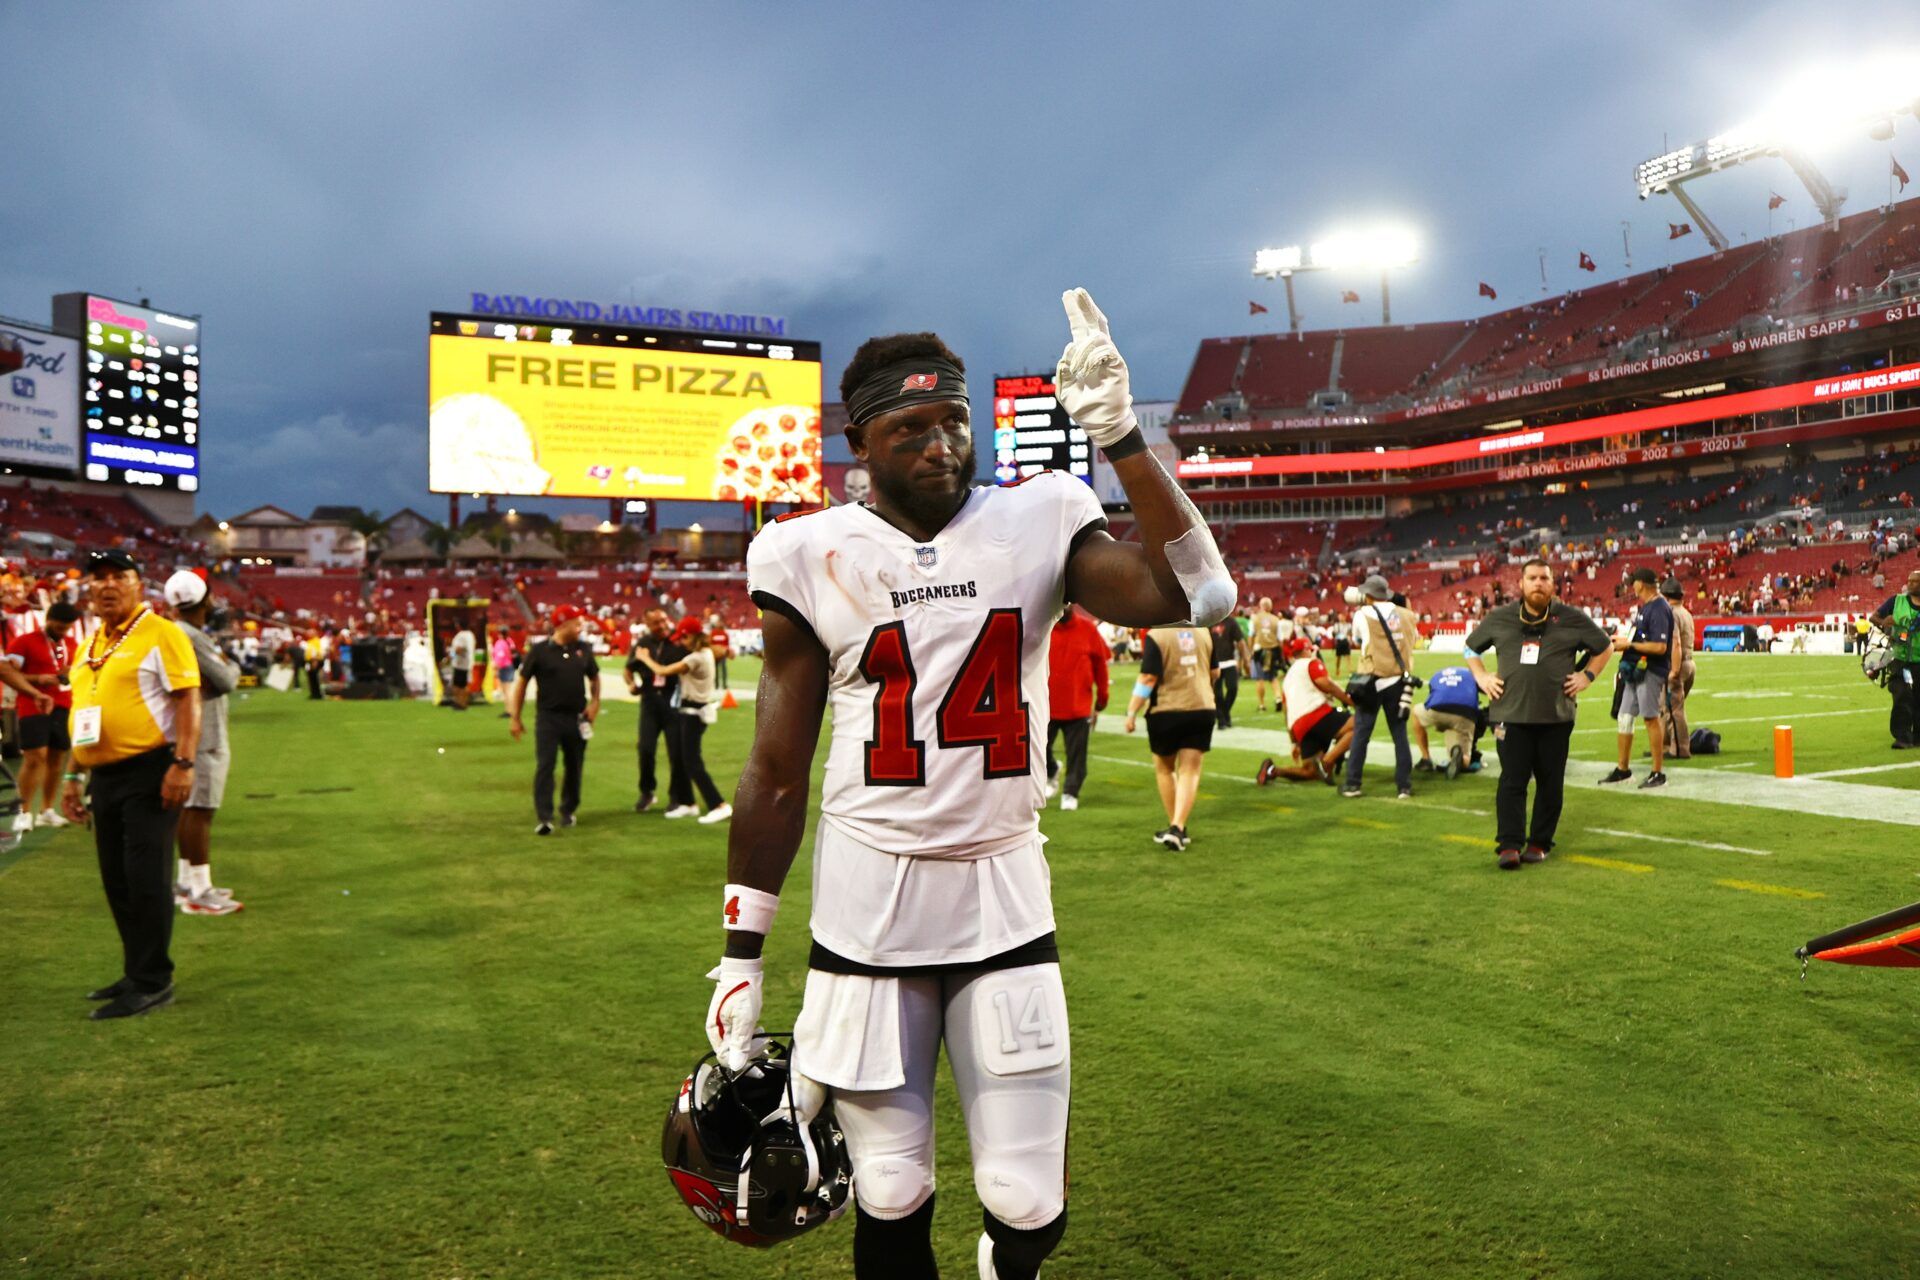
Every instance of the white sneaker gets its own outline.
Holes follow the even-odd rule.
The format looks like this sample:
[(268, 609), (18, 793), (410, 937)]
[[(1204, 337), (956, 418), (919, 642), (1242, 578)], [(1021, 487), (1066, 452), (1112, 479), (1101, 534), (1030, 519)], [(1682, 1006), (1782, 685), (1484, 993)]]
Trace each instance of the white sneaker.
[(1058, 794), (1059, 788), (1059, 784), (1057, 779), (1050, 779), (1047, 785), (1046, 796), (1051, 798)]
[(709, 811), (698, 819), (699, 823), (705, 825), (711, 825), (726, 821), (732, 816), (732, 810), (730, 804), (723, 804)]
[(16, 834), (22, 834), (32, 831), (34, 824), (34, 815), (29, 811), (23, 809), (14, 816), (10, 829)]
[(174, 904), (183, 906), (192, 896), (192, 891), (187, 885), (176, 882), (173, 887)]
[(699, 810), (697, 806), (689, 804), (668, 809), (663, 816), (667, 819), (679, 819), (699, 816)]
[(37, 826), (53, 828), (62, 828), (71, 824), (53, 808), (49, 808), (42, 811), (35, 820)]
[(992, 1262), (993, 1248), (991, 1237), (983, 1232), (980, 1237), (977, 1249), (977, 1260), (979, 1280), (998, 1280), (998, 1275)]
[(1061, 795), (1059, 808), (1063, 811), (1075, 811), (1079, 806), (1079, 802), (1077, 797), (1072, 795)]
[(244, 904), (233, 899), (228, 892), (224, 897), (221, 892), (210, 889), (189, 897), (181, 906), (183, 913), (218, 916), (236, 913), (244, 909)]

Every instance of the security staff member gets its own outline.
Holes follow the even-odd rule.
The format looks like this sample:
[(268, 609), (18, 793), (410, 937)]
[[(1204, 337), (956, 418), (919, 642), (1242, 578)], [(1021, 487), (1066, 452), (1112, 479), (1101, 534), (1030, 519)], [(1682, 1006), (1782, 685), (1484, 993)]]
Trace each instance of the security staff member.
[(1147, 729), (1160, 797), (1170, 825), (1153, 835), (1156, 843), (1179, 852), (1190, 845), (1187, 825), (1197, 797), (1205, 754), (1210, 748), (1215, 722), (1212, 682), (1212, 638), (1209, 629), (1190, 626), (1152, 628), (1147, 634), (1139, 676), (1131, 697), (1124, 727), (1131, 734), (1141, 709), (1147, 708)]
[[(1565, 769), (1576, 712), (1574, 697), (1592, 686), (1613, 652), (1611, 637), (1585, 614), (1556, 600), (1554, 569), (1537, 557), (1522, 565), (1519, 600), (1493, 609), (1466, 640), (1466, 662), (1481, 690), (1487, 694), (1502, 771), (1496, 795), (1498, 867), (1509, 870), (1544, 861), (1553, 846), (1563, 802)], [(1497, 654), (1499, 674), (1487, 672), (1482, 655)], [(1527, 788), (1536, 784), (1531, 826), (1527, 822)]]
[(1894, 749), (1908, 749), (1916, 744), (1916, 679), (1920, 679), (1920, 569), (1909, 574), (1904, 592), (1887, 600), (1869, 620), (1870, 625), (1888, 635), (1893, 661), (1889, 675), (1889, 685), (1892, 695), (1890, 727)]
[(1272, 598), (1262, 597), (1250, 621), (1250, 676), (1254, 683), (1258, 710), (1265, 711), (1268, 694), (1272, 691), (1275, 711), (1280, 711), (1280, 696), (1277, 683), (1284, 673), (1283, 644), (1288, 637), (1282, 619), (1274, 613)]
[(90, 1015), (98, 1021), (137, 1015), (172, 1002), (173, 966), (169, 952), (174, 917), (173, 854), (177, 819), (193, 788), (201, 716), (198, 661), (184, 632), (146, 605), (137, 563), (122, 551), (101, 551), (89, 556), (86, 566), (91, 608), (102, 624), (80, 654), (70, 677), (73, 699), (70, 728), (75, 764), (90, 776), (69, 773), (62, 803), (70, 820), (83, 821), (90, 806), (101, 879), (123, 946), (123, 976), (88, 995), (105, 1002)]
[(557, 755), (563, 760), (559, 824), (571, 828), (580, 802), (586, 740), (600, 711), (599, 667), (591, 647), (581, 639), (584, 610), (565, 603), (553, 610), (554, 629), (549, 637), (530, 646), (507, 700), (511, 734), (517, 741), (524, 733), (522, 711), (529, 683), (537, 684), (535, 737), (536, 763), (533, 791), (537, 820), (536, 836), (552, 835), (554, 824), (554, 768)]

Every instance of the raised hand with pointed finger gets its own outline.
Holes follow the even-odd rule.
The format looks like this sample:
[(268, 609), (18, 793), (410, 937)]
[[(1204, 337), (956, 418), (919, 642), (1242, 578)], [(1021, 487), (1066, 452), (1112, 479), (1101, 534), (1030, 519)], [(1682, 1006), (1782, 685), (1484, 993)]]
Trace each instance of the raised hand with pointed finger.
[(1127, 366), (1112, 340), (1108, 320), (1083, 287), (1064, 292), (1061, 299), (1069, 321), (1071, 337), (1056, 368), (1056, 395), (1062, 407), (1096, 444), (1104, 448), (1119, 442), (1138, 427), (1133, 411)]

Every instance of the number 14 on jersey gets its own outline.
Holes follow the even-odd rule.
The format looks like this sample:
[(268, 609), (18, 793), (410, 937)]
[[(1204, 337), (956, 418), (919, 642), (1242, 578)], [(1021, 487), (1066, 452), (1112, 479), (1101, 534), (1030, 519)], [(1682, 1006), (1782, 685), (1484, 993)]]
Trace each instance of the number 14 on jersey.
[[(938, 748), (983, 748), (983, 778), (994, 779), (1031, 774), (1029, 705), (1021, 698), (1022, 613), (1017, 609), (992, 609), (939, 705), (935, 718)], [(864, 746), (865, 772), (868, 785), (925, 786), (927, 744), (914, 736), (913, 704), (918, 683), (904, 623), (895, 621), (873, 629), (857, 667), (864, 678), (876, 685), (873, 733)]]

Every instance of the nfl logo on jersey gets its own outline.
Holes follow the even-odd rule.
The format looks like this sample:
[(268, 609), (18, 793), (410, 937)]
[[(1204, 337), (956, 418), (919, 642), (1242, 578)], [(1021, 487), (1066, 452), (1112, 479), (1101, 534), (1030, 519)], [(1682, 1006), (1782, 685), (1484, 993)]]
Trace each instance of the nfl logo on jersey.
[(919, 567), (927, 568), (935, 566), (937, 556), (937, 548), (930, 545), (915, 547), (916, 562)]

